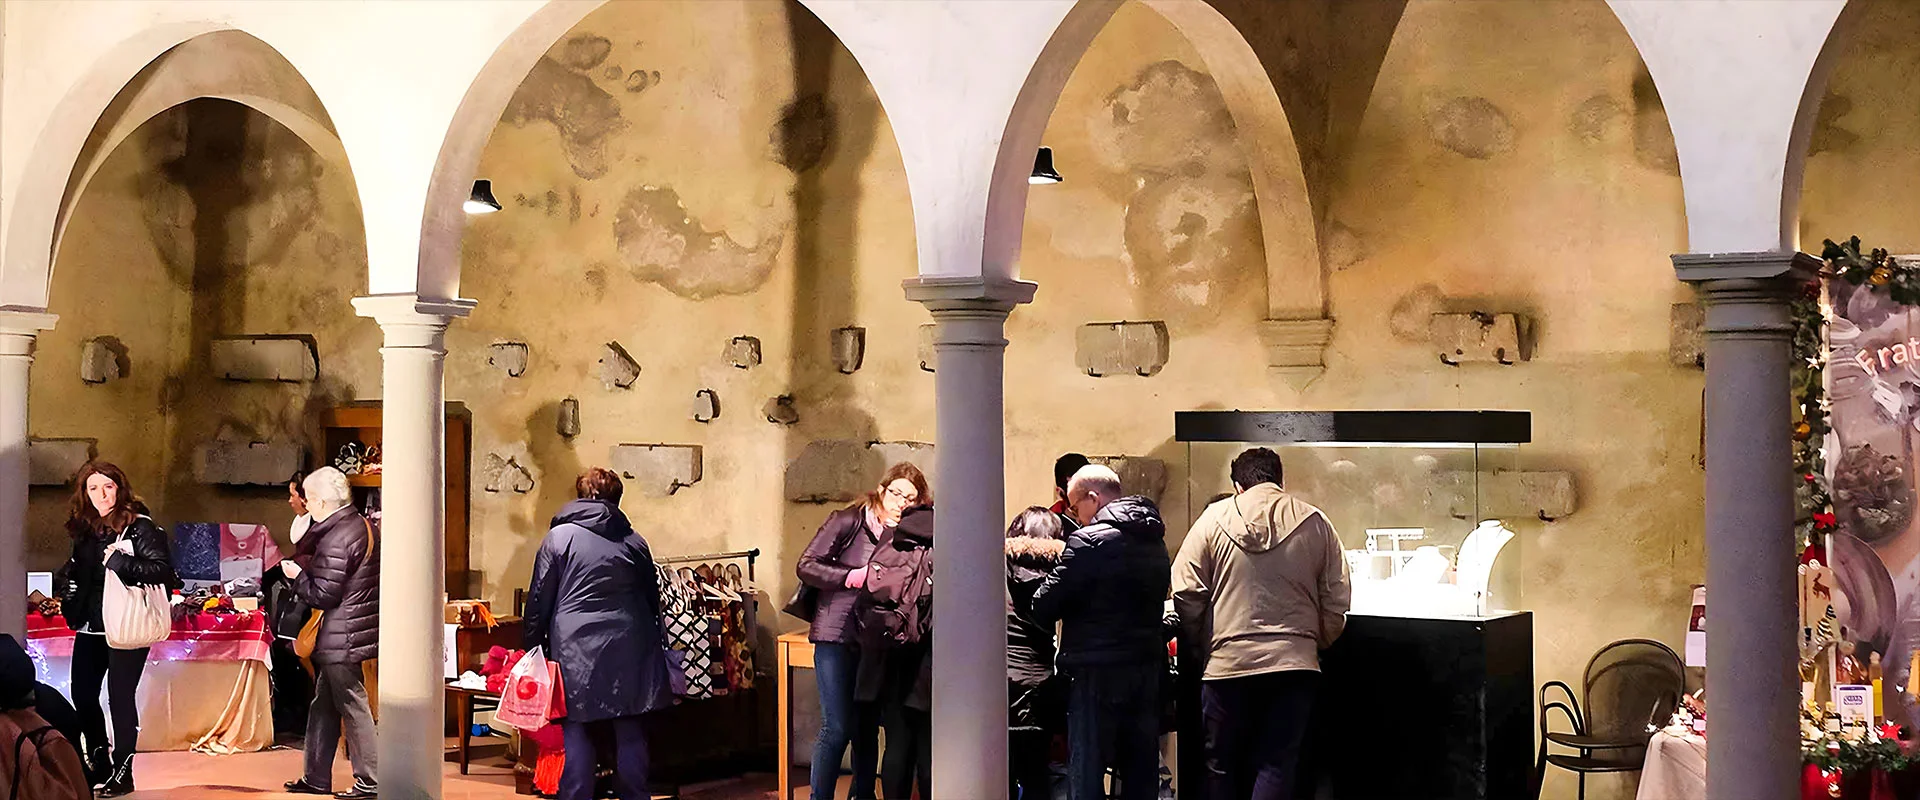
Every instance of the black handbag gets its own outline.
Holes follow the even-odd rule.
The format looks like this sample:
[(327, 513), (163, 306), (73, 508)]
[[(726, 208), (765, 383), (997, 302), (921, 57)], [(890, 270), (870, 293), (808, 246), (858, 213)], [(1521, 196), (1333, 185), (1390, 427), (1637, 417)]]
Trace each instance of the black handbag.
[(782, 612), (806, 622), (812, 623), (817, 613), (819, 597), (819, 589), (803, 581), (783, 607)]

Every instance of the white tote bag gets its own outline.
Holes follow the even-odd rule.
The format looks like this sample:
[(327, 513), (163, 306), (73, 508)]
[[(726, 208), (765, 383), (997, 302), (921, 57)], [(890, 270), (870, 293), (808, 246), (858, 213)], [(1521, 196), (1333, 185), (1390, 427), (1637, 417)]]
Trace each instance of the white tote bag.
[(170, 637), (171, 621), (170, 606), (165, 588), (160, 586), (127, 586), (110, 567), (105, 572), (102, 600), (102, 608), (106, 639), (111, 648), (127, 650), (146, 648)]

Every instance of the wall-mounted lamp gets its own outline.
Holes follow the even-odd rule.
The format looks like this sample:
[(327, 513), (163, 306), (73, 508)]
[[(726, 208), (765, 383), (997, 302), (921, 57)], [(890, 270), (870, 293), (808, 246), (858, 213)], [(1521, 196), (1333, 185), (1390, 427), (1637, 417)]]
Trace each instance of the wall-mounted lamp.
[(1038, 149), (1033, 170), (1029, 178), (1029, 184), (1036, 185), (1057, 184), (1064, 180), (1054, 165), (1053, 154), (1050, 147), (1043, 146)]
[(495, 198), (491, 190), (491, 181), (486, 179), (479, 179), (474, 182), (470, 197), (463, 204), (464, 211), (469, 214), (487, 214), (502, 210), (502, 206)]

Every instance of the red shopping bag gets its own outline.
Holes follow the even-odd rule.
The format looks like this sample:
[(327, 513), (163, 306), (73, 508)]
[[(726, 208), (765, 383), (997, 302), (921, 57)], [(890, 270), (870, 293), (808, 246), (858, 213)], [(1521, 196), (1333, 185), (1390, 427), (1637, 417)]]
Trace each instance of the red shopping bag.
[(551, 722), (556, 722), (563, 719), (567, 716), (563, 678), (557, 661), (548, 662), (552, 681), (551, 698), (547, 715), (547, 719)]
[(504, 685), (499, 706), (495, 716), (498, 721), (524, 731), (536, 730), (546, 725), (553, 701), (554, 675), (540, 647), (534, 647), (514, 667)]

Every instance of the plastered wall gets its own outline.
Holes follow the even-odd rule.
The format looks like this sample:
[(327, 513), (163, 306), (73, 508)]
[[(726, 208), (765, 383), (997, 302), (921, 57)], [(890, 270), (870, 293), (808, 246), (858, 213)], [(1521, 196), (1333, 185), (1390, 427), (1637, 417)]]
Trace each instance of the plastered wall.
[[(1336, 330), (1324, 375), (1302, 392), (1267, 374), (1258, 335), (1267, 277), (1242, 143), (1201, 58), (1166, 21), (1139, 4), (1123, 7), (1072, 76), (1044, 136), (1067, 183), (1032, 191), (1020, 269), (1040, 293), (1008, 323), (1008, 512), (1050, 500), (1050, 461), (1064, 450), (1165, 459), (1171, 476), (1162, 501), (1176, 547), (1189, 511), (1184, 449), (1171, 442), (1172, 413), (1197, 408), (1502, 408), (1534, 411), (1534, 440), (1514, 465), (1575, 473), (1581, 510), (1558, 522), (1508, 520), (1521, 536), (1502, 567), (1516, 604), (1536, 611), (1537, 679), (1574, 679), (1593, 649), (1617, 637), (1650, 636), (1679, 644), (1689, 586), (1701, 578), (1700, 371), (1667, 363), (1669, 306), (1689, 299), (1667, 257), (1686, 248), (1679, 179), (1661, 105), (1626, 35), (1601, 2), (1456, 3), (1410, 2), (1359, 121), (1323, 154), (1330, 204), (1319, 222)], [(525, 581), (548, 518), (571, 494), (571, 478), (620, 443), (701, 444), (704, 479), (665, 498), (630, 490), (625, 507), (660, 555), (761, 548), (760, 578), (777, 600), (791, 590), (793, 560), (831, 506), (787, 502), (784, 469), (812, 440), (932, 441), (932, 376), (918, 368), (914, 338), (927, 313), (903, 299), (899, 283), (916, 272), (909, 197), (894, 135), (860, 68), (815, 19), (792, 3), (612, 3), (589, 16), (534, 67), (488, 143), (481, 165), (506, 211), (474, 219), (463, 243), (463, 292), (480, 306), (450, 329), (446, 395), (473, 410), (475, 469), (494, 455), (528, 469), (532, 490), (488, 493), (474, 477), (472, 558), (482, 594), (504, 605)], [(226, 426), (255, 438), (311, 437), (318, 408), (379, 394), (379, 330), (345, 305), (366, 283), (351, 175), (319, 167), (292, 134), (232, 105), (204, 100), (157, 118), (112, 156), (79, 205), (56, 266), (52, 309), (63, 317), (34, 365), (33, 434), (99, 437), (168, 522), (198, 519), (286, 524), (279, 492), (201, 488), (187, 475), (192, 447)], [(1532, 361), (1518, 366), (1445, 367), (1422, 335), (1427, 314), (1468, 309), (1521, 313), (1535, 321)], [(204, 375), (205, 341), (213, 335), (311, 333), (323, 375), (317, 384), (228, 384)], [(1170, 363), (1153, 377), (1087, 378), (1072, 366), (1078, 325), (1124, 319), (1165, 321), (1173, 337)], [(103, 386), (82, 386), (76, 373), (81, 340), (118, 335), (133, 353), (131, 375)], [(64, 495), (34, 490), (34, 564), (58, 563)], [(845, 376), (829, 360), (829, 331), (849, 324), (867, 328), (865, 366)], [(607, 341), (619, 341), (643, 370), (630, 389), (606, 389), (595, 364)], [(1823, 164), (1881, 170), (1862, 145), (1817, 154), (1809, 171), (1809, 218), (1816, 216)], [(527, 344), (528, 370), (516, 378), (486, 364), (490, 343)], [(732, 336), (758, 337), (764, 362), (737, 370), (722, 355)], [(794, 395), (799, 423), (771, 425), (759, 408), (780, 394)], [(555, 429), (559, 402), (569, 396), (580, 401), (581, 434), (568, 440)], [(721, 417), (699, 424), (689, 410), (700, 388), (719, 395)], [(1867, 101), (1844, 65), (1835, 90)]]

